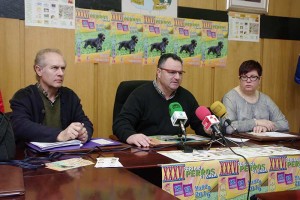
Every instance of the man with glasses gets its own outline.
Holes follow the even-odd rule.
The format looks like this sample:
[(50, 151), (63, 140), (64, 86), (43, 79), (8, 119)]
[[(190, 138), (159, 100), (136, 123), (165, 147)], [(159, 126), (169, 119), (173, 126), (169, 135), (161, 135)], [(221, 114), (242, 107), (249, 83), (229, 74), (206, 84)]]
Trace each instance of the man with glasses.
[(289, 130), (289, 126), (288, 122), (283, 114), (278, 107), (272, 100), (269, 96), (258, 91), (262, 76), (262, 68), (259, 62), (252, 60), (247, 60), (242, 63), (239, 69), (239, 74), (240, 84), (236, 87), (228, 92), (223, 98), (223, 102), (227, 110), (228, 117), (232, 122), (232, 126), (228, 126), (226, 130), (227, 133), (231, 133), (234, 132), (233, 127), (240, 132), (247, 132), (252, 131), (256, 133), (271, 131), (276, 131), (283, 132)]
[(129, 96), (120, 113), (116, 118), (113, 124), (113, 133), (123, 142), (141, 147), (149, 147), (153, 141), (147, 136), (158, 135), (178, 135), (181, 131), (179, 127), (174, 127), (171, 122), (169, 112), (169, 105), (173, 102), (178, 102), (186, 113), (188, 120), (184, 126), (190, 126), (198, 134), (206, 136), (207, 129), (204, 131), (201, 122), (195, 114), (195, 111), (199, 106), (194, 96), (187, 90), (180, 86), (185, 72), (183, 70), (183, 63), (180, 57), (174, 54), (168, 53), (161, 56), (158, 62), (158, 66), (156, 72), (156, 79), (152, 82), (144, 84), (133, 91)]
[(32, 142), (47, 142), (66, 141), (74, 139), (78, 139), (83, 143), (87, 142), (92, 137), (93, 131), (93, 125), (84, 112), (79, 98), (73, 90), (62, 86), (66, 68), (66, 63), (60, 50), (56, 49), (41, 49), (36, 55), (33, 67), (36, 74), (37, 83), (18, 90), (10, 101), (10, 105), (12, 110), (11, 121), (17, 143)]

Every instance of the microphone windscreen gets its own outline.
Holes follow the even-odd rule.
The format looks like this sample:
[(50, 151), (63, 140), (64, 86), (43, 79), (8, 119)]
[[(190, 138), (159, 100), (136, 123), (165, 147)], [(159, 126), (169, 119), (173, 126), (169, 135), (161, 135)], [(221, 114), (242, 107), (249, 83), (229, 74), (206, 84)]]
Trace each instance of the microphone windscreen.
[(220, 101), (216, 101), (210, 106), (210, 110), (218, 117), (222, 117), (226, 114), (227, 110), (226, 112), (226, 108)]
[(196, 109), (195, 113), (198, 118), (202, 121), (203, 121), (206, 116), (211, 115), (211, 112), (204, 106), (200, 106)]
[(169, 107), (169, 113), (171, 117), (175, 111), (183, 111), (183, 109), (181, 105), (177, 102), (174, 102), (170, 104)]

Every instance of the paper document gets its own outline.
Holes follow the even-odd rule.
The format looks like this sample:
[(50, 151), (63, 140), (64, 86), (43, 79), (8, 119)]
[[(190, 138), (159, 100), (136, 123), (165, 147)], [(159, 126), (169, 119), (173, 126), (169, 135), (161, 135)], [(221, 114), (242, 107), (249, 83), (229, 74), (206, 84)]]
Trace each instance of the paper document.
[(79, 140), (68, 140), (70, 141), (60, 142), (47, 143), (45, 142), (29, 142), (32, 144), (38, 147), (42, 150), (44, 150), (60, 147), (70, 146), (75, 145), (79, 146), (81, 145), (81, 141)]
[(119, 162), (119, 158), (115, 157), (99, 157), (98, 159), (97, 157), (97, 162), (95, 166), (97, 168), (113, 167), (123, 167), (123, 165)]
[(238, 138), (226, 137), (225, 138), (234, 142), (243, 143), (243, 142), (247, 142), (249, 139)]
[(178, 135), (160, 135), (150, 136), (153, 142), (159, 145), (160, 144), (173, 144), (183, 142), (194, 143), (199, 142), (203, 142), (208, 141), (211, 139), (209, 138), (198, 135), (192, 134), (187, 134), (186, 139), (184, 135), (182, 137), (178, 137)]
[[(179, 162), (190, 162), (208, 160), (217, 160), (228, 159), (239, 158), (239, 156), (233, 153), (230, 149), (226, 148), (213, 148), (209, 150), (195, 150), (191, 153), (185, 153), (181, 151), (178, 150), (174, 151), (159, 151), (158, 153), (170, 158)], [(237, 147), (232, 147), (232, 148), (235, 152), (244, 156), (247, 158), (252, 157), (272, 156), (277, 155), (300, 155), (300, 150), (279, 146), (261, 146), (259, 147), (243, 147), (245, 148)]]
[(247, 133), (253, 135), (257, 136), (261, 136), (272, 137), (298, 137), (295, 135), (285, 133), (275, 132), (271, 132), (259, 133), (249, 132)]
[(102, 145), (107, 145), (115, 143), (113, 142), (115, 141), (106, 140), (108, 139), (104, 139), (100, 138), (102, 139), (93, 139), (92, 142)]
[(54, 162), (48, 163), (45, 164), (47, 168), (58, 171), (62, 171), (70, 169), (72, 169), (80, 167), (95, 164), (91, 161), (80, 158), (70, 158), (72, 159), (68, 159)]

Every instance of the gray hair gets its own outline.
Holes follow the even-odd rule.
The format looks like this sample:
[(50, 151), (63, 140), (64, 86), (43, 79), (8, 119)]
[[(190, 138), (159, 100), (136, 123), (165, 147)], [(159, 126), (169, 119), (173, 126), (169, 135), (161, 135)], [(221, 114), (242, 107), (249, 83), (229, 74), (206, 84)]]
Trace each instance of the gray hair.
[[(63, 56), (62, 52), (58, 49), (50, 48), (45, 48), (47, 49), (42, 49), (38, 51), (34, 60), (34, 64), (33, 67), (35, 71), (35, 66), (37, 65), (41, 67), (42, 68), (46, 66), (45, 59), (45, 54), (50, 53), (55, 53), (61, 55), (63, 57)], [(36, 73), (36, 79), (39, 80), (39, 77)], [(64, 60), (65, 66), (66, 64), (66, 62), (64, 58), (63, 58)]]

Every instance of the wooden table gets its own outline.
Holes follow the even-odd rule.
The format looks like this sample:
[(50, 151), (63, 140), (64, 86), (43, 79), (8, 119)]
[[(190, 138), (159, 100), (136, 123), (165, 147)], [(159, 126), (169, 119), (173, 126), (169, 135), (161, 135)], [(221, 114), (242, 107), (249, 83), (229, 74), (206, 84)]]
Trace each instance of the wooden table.
[(148, 182), (147, 181), (123, 168), (94, 168), (94, 166), (88, 166), (86, 167), (78, 168), (60, 172), (28, 174), (24, 174), (25, 187), (26, 191), (25, 195), (25, 199), (33, 200), (48, 199), (85, 199), (83, 200), (94, 199), (117, 200), (151, 199), (155, 200), (168, 199), (172, 200), (177, 198), (166, 192), (160, 188)]
[[(177, 199), (161, 189), (161, 171), (160, 164), (165, 164), (176, 163), (176, 161), (158, 154), (154, 149), (145, 149), (132, 148), (122, 151), (109, 151), (109, 148), (104, 151), (96, 151), (87, 157), (95, 162), (97, 157), (118, 157), (125, 169), (121, 168), (114, 169), (110, 168), (97, 169), (92, 166), (85, 167), (74, 170), (69, 170), (65, 172), (57, 172), (48, 169), (28, 170), (24, 170), (24, 175), (26, 190), (26, 199), (38, 199), (45, 198), (49, 195), (56, 195), (61, 199), (89, 199), (117, 199), (143, 199), (147, 196), (147, 199)], [(300, 148), (300, 141), (291, 142), (287, 141), (271, 142), (265, 142), (249, 141), (244, 144), (251, 146), (269, 144), (287, 146), (293, 148)], [(162, 150), (173, 150), (177, 147), (170, 147)], [(194, 148), (201, 148), (204, 146), (194, 146)], [(218, 147), (218, 144), (213, 144), (213, 147)]]
[(300, 198), (300, 191), (298, 190), (288, 190), (290, 191), (273, 192), (257, 194), (251, 198), (253, 199), (251, 200), (299, 200)]

